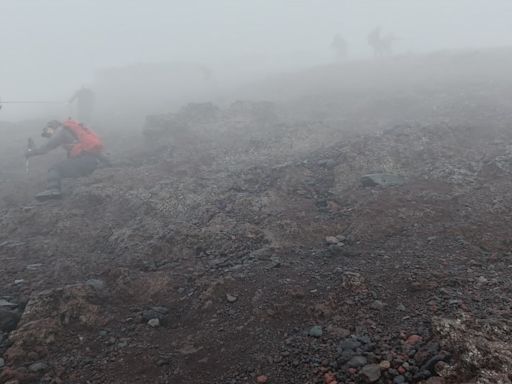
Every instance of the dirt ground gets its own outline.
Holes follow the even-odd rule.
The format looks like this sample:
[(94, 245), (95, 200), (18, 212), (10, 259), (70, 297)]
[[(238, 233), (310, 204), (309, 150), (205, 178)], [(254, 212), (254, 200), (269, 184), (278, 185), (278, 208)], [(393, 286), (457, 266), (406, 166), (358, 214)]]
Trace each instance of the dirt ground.
[[(0, 186), (0, 317), (1, 383), (369, 383), (511, 383), (512, 229), (512, 141), (510, 95), (486, 81), (466, 87), (462, 99), (459, 89), (411, 85), (414, 102), (385, 88), (380, 94), (365, 93), (346, 105), (344, 120), (326, 103), (324, 113), (293, 118), (294, 103), (276, 103), (276, 115), (257, 109), (251, 101), (243, 108), (220, 108), (217, 115), (194, 119), (194, 106), (187, 108), (188, 127), (177, 135), (171, 124), (149, 140), (142, 133), (101, 127), (114, 163), (83, 179), (66, 181), (62, 201), (36, 203), (32, 196), (44, 186), (45, 171), (62, 153), (31, 161), (27, 176), (22, 152), (27, 136), (35, 136), (43, 122), (2, 123)], [(387, 174), (402, 176), (394, 185), (362, 185), (362, 175)], [(412, 109), (418, 118), (413, 121), (401, 113)]]

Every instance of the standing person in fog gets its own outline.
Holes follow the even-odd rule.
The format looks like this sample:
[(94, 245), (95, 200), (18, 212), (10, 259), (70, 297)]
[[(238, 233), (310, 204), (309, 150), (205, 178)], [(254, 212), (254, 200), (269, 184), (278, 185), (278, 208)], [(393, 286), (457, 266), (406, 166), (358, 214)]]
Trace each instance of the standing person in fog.
[(346, 60), (348, 57), (348, 44), (347, 42), (341, 35), (337, 34), (334, 38), (331, 44), (331, 48), (334, 50), (338, 60)]
[(93, 91), (89, 89), (82, 85), (82, 88), (75, 92), (69, 100), (70, 105), (76, 101), (77, 113), (77, 119), (85, 124), (90, 124), (91, 122), (94, 106), (95, 95)]

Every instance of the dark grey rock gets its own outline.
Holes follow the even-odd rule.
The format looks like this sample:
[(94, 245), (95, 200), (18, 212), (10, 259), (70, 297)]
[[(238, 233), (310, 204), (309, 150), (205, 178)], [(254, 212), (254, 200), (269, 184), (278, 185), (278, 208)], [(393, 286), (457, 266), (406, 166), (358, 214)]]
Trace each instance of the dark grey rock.
[(397, 376), (393, 379), (393, 384), (401, 384), (405, 383), (405, 377), (401, 375)]
[(323, 331), (321, 326), (317, 325), (314, 326), (309, 329), (308, 334), (308, 335), (312, 337), (320, 337), (323, 335)]
[(319, 160), (317, 163), (318, 166), (321, 166), (327, 168), (332, 168), (336, 166), (336, 161), (332, 159), (322, 159), (324, 160)]
[(5, 309), (0, 309), (0, 331), (3, 332), (9, 332), (15, 329), (16, 329), (16, 327), (20, 317), (18, 313), (14, 311), (12, 311)]
[(349, 338), (351, 339), (346, 339), (339, 344), (339, 348), (343, 350), (354, 350), (362, 345), (361, 344), (361, 343), (355, 339)]
[(402, 185), (405, 183), (405, 179), (401, 176), (392, 174), (384, 173), (372, 173), (374, 174), (369, 174), (362, 176), (360, 180), (363, 187), (383, 186), (384, 187)]
[(37, 373), (41, 373), (46, 371), (47, 369), (48, 371), (48, 366), (46, 363), (42, 362), (38, 362), (31, 364), (28, 368), (30, 372)]
[(19, 305), (16, 303), (14, 303), (4, 299), (0, 299), (0, 308), (5, 309), (14, 309)]
[(155, 318), (161, 321), (165, 320), (167, 316), (167, 314), (156, 310), (153, 308), (142, 311), (142, 316), (145, 322)]
[(347, 351), (342, 351), (338, 356), (338, 360), (341, 364), (345, 364), (346, 363), (354, 356), (354, 352), (351, 350), (345, 350)]
[(169, 313), (169, 309), (163, 306), (156, 306), (149, 308), (154, 311), (155, 311), (164, 315), (167, 315)]
[(433, 374), (429, 371), (427, 370), (423, 370), (414, 375), (414, 380), (418, 380), (417, 381), (421, 380), (425, 380), (431, 377), (432, 375)]
[(379, 365), (375, 364), (371, 364), (363, 367), (360, 372), (360, 375), (364, 381), (368, 383), (372, 383), (376, 382), (380, 379), (381, 375), (381, 371)]
[(368, 362), (366, 357), (362, 356), (353, 356), (348, 363), (348, 366), (352, 368), (357, 368), (365, 366)]
[(104, 290), (106, 286), (105, 282), (103, 280), (97, 279), (90, 279), (86, 281), (86, 284), (90, 286), (96, 290)]
[(375, 301), (371, 303), (370, 308), (374, 309), (375, 310), (382, 310), (385, 306), (385, 305), (382, 301), (378, 300), (375, 300)]

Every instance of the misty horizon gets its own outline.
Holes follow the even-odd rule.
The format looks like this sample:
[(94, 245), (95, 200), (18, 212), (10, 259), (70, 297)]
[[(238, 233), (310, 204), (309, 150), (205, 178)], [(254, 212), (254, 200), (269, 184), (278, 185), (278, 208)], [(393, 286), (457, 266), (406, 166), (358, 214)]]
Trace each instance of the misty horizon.
[[(65, 100), (81, 85), (92, 85), (101, 71), (150, 63), (186, 63), (207, 68), (215, 75), (216, 90), (238, 86), (277, 73), (298, 70), (337, 61), (331, 45), (333, 37), (338, 34), (348, 42), (348, 59), (360, 60), (373, 56), (367, 41), (368, 33), (379, 25), (385, 33), (395, 35), (394, 54), (414, 54), (440, 50), (481, 48), (512, 45), (512, 3), (505, 1), (422, 1), (398, 0), (385, 2), (373, 1), (264, 1), (255, 3), (228, 1), (207, 2), (203, 1), (184, 2), (152, 0), (141, 7), (139, 1), (110, 1), (4, 0), (0, 3), (0, 26), (3, 52), (0, 70), (0, 99), (5, 100)], [(1, 118), (20, 117), (43, 108), (36, 105), (13, 105), (3, 110)]]

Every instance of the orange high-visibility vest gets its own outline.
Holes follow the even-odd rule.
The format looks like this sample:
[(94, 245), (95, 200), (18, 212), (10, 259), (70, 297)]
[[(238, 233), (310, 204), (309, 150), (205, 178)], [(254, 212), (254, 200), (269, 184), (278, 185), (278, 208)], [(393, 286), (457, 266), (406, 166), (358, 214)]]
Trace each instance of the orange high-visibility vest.
[(75, 120), (69, 119), (63, 122), (64, 127), (70, 131), (77, 140), (77, 143), (71, 145), (68, 151), (68, 157), (72, 158), (77, 157), (83, 154), (99, 154), (103, 151), (104, 146), (101, 140), (98, 135), (88, 128)]

